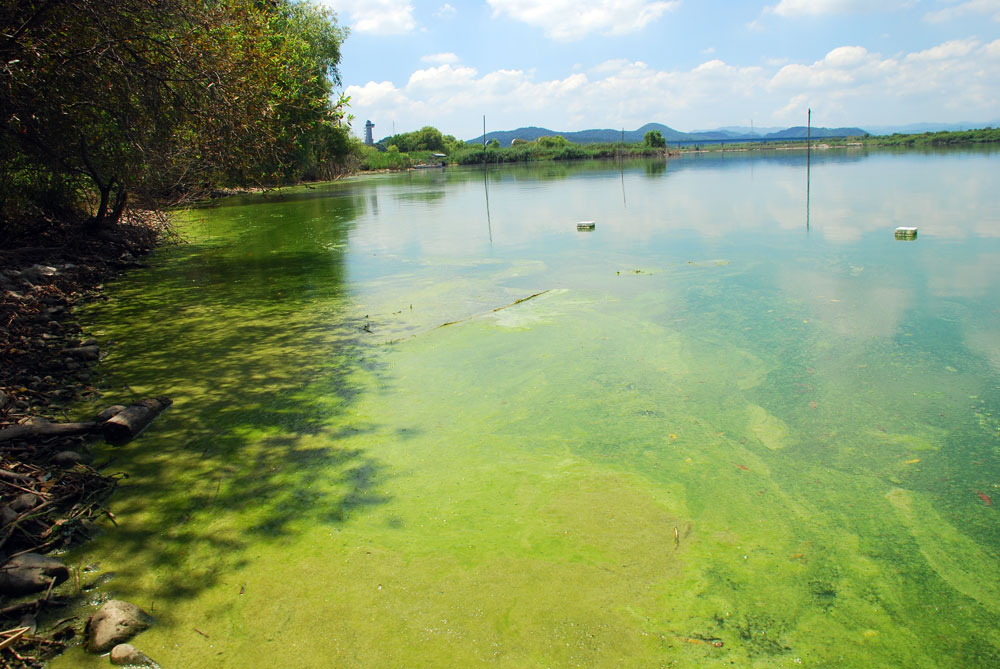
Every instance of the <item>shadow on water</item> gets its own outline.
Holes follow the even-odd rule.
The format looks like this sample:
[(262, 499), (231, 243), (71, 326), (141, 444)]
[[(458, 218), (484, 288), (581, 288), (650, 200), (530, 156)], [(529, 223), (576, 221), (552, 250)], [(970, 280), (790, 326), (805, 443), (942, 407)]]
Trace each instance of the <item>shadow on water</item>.
[[(136, 396), (170, 395), (175, 403), (140, 439), (121, 449), (99, 453), (99, 457), (112, 459), (106, 471), (124, 470), (129, 474), (112, 501), (120, 526), (106, 535), (116, 551), (131, 555), (117, 575), (122, 582), (144, 579), (157, 601), (184, 598), (215, 585), (229, 571), (248, 564), (253, 544), (281, 540), (315, 523), (337, 525), (391, 499), (381, 490), (387, 476), (376, 456), (357, 445), (355, 437), (374, 432), (378, 425), (350, 413), (366, 379), (375, 379), (384, 373), (366, 352), (364, 321), (352, 317), (346, 293), (343, 255), (323, 247), (344, 245), (359, 202), (354, 198), (332, 198), (319, 213), (308, 206), (292, 209), (289, 220), (278, 228), (244, 226), (231, 246), (184, 245), (163, 251), (149, 270), (132, 276), (112, 292), (113, 299), (92, 309), (86, 316), (109, 350), (102, 405), (131, 400)], [(311, 226), (309, 216), (317, 213), (327, 222)], [(315, 238), (320, 227), (326, 238)]]

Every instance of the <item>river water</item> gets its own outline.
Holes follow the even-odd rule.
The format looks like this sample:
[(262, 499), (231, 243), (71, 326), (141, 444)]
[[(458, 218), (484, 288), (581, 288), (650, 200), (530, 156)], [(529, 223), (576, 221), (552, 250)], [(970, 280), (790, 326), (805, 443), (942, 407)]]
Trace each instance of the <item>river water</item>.
[[(133, 600), (159, 620), (133, 643), (165, 667), (500, 666), (997, 666), (1000, 661), (1000, 307), (1000, 154), (992, 152), (905, 153), (827, 150), (765, 154), (715, 154), (645, 162), (563, 164), (413, 171), (234, 199), (184, 213), (178, 225), (187, 243), (163, 249), (83, 314), (86, 329), (108, 349), (101, 404), (166, 394), (176, 402), (138, 441), (97, 455), (129, 475), (111, 503), (119, 526), (67, 557), (100, 585), (90, 596)], [(54, 666), (105, 666), (76, 649)], [(916, 241), (894, 240), (896, 226), (918, 226)], [(577, 231), (579, 220), (595, 220), (594, 232)]]

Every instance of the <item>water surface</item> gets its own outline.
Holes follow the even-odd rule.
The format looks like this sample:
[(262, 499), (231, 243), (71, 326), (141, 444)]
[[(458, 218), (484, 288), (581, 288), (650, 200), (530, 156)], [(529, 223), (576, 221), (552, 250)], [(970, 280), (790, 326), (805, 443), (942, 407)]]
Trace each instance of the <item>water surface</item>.
[[(164, 666), (661, 666), (996, 666), (1000, 660), (1000, 525), (994, 500), (1000, 501), (1000, 198), (996, 152), (874, 153), (826, 151), (807, 156), (802, 152), (692, 156), (666, 162), (552, 164), (385, 175), (232, 200), (184, 214), (180, 227), (188, 243), (158, 252), (148, 270), (133, 272), (85, 315), (90, 331), (108, 344), (104, 403), (167, 394), (176, 402), (139, 441), (99, 455), (131, 475), (112, 502), (120, 526), (70, 557), (108, 581), (93, 594), (133, 600), (160, 620), (134, 643)], [(894, 240), (899, 225), (920, 227), (916, 242)], [(76, 651), (55, 664), (69, 667), (89, 661)], [(577, 220), (596, 220), (595, 232), (577, 232)]]

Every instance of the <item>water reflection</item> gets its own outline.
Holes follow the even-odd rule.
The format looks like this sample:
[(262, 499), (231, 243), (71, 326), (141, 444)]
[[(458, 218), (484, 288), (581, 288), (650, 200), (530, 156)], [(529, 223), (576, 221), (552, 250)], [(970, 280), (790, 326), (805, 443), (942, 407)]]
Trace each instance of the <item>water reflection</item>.
[[(995, 580), (1000, 531), (985, 500), (997, 487), (1000, 342), (997, 163), (984, 153), (909, 154), (832, 151), (744, 154), (729, 152), (671, 160), (505, 166), (376, 176), (267, 198), (195, 213), (191, 245), (177, 250), (93, 316), (120, 345), (109, 360), (132, 387), (175, 395), (175, 408), (123, 456), (136, 484), (115, 502), (133, 507), (118, 570), (142, 598), (172, 598), (178, 618), (148, 634), (156, 655), (188, 667), (199, 650), (176, 640), (198, 618), (227, 657), (279, 665), (291, 646), (310, 647), (332, 664), (419, 664), (481, 662), (487, 646), (515, 664), (680, 664), (791, 665), (796, 658), (841, 666), (994, 666), (1000, 650), (992, 630), (1000, 602)], [(897, 243), (892, 229), (903, 222), (921, 228), (916, 243)], [(575, 230), (581, 219), (598, 221), (592, 234)], [(803, 198), (810, 234), (801, 234)], [(722, 647), (687, 642), (719, 638)]]

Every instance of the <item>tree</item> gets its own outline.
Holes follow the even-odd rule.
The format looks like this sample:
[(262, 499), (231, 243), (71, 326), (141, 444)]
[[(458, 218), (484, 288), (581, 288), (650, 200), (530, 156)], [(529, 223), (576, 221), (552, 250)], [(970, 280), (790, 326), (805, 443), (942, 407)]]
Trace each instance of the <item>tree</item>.
[(659, 130), (650, 130), (644, 134), (644, 145), (655, 148), (662, 148), (666, 147), (666, 141)]
[(491, 148), (496, 149), (500, 148), (500, 143), (498, 139), (494, 138), (488, 143), (488, 147)]
[(569, 140), (560, 135), (554, 136), (544, 136), (540, 137), (536, 140), (539, 145), (548, 148), (564, 147), (570, 144)]
[(422, 151), (448, 152), (449, 148), (448, 143), (448, 137), (453, 141), (457, 141), (451, 136), (443, 136), (439, 130), (430, 126), (425, 126), (419, 130), (406, 133), (402, 133), (385, 138), (379, 143), (388, 144), (396, 144), (401, 152)]
[(0, 154), (5, 168), (0, 175), (0, 225), (22, 214), (65, 217), (72, 212), (87, 212), (92, 226), (116, 222), (131, 203), (150, 208), (205, 187), (291, 180), (348, 148), (343, 95), (335, 103), (330, 96), (339, 79), (340, 44), (346, 35), (330, 12), (292, 0), (30, 0), (7, 0), (0, 9)]

